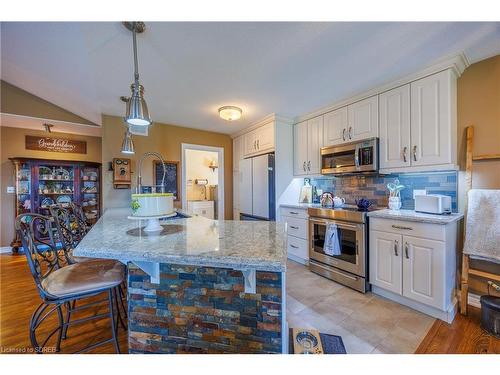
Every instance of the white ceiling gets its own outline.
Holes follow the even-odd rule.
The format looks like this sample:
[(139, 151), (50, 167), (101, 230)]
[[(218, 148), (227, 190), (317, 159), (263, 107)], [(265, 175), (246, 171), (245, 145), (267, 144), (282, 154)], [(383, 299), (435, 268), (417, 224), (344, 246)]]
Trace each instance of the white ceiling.
[[(464, 52), (471, 63), (500, 53), (500, 23), (360, 23), (352, 22), (312, 23), (186, 23), (159, 22), (147, 24), (146, 32), (138, 36), (140, 81), (145, 87), (145, 95), (153, 121), (228, 133), (235, 132), (271, 113), (294, 117), (327, 105), (350, 95), (416, 71), (447, 55)], [(1, 24), (1, 75), (2, 79), (94, 122), (101, 124), (101, 113), (123, 116), (125, 106), (119, 99), (119, 95), (128, 95), (133, 76), (131, 34), (119, 22), (89, 23), (5, 23)], [(217, 108), (224, 105), (237, 105), (243, 109), (243, 118), (230, 124), (218, 118)]]

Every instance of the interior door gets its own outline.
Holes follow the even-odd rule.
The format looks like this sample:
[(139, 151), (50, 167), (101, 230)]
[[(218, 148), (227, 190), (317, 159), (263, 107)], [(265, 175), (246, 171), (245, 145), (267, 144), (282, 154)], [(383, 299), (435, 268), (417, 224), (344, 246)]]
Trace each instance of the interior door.
[(365, 99), (348, 106), (348, 121), (347, 138), (351, 141), (356, 141), (379, 136), (378, 135), (378, 95)]
[(252, 192), (252, 215), (264, 218), (269, 218), (269, 179), (268, 160), (269, 156), (267, 154), (252, 158), (252, 183), (253, 187)]
[(455, 142), (450, 135), (454, 133), (451, 131), (452, 121), (450, 115), (453, 111), (452, 109), (455, 104), (456, 107), (456, 97), (452, 103), (451, 92), (451, 72), (445, 71), (411, 83), (411, 138), (412, 140), (411, 159), (412, 166), (447, 164), (452, 162), (452, 147), (456, 147)]
[(308, 173), (313, 174), (319, 174), (321, 169), (321, 161), (320, 150), (323, 145), (323, 116), (320, 116), (307, 121), (307, 127), (308, 138), (307, 157), (307, 169)]
[(384, 93), (379, 96), (380, 123), (380, 137), (379, 141), (380, 151), (380, 168), (389, 168), (410, 167), (410, 85), (406, 85), (394, 89)]
[(403, 296), (428, 305), (441, 309), (446, 308), (444, 294), (444, 290), (446, 278), (446, 274), (441, 271), (445, 269), (445, 249), (444, 242), (419, 238), (410, 236), (403, 236)]
[(371, 229), (369, 237), (369, 252), (370, 256), (369, 265), (369, 282), (374, 285), (397, 294), (402, 294), (402, 236), (398, 234), (376, 231)]
[(245, 214), (252, 215), (252, 158), (241, 160), (240, 165), (240, 178), (239, 209), (241, 213)]
[(298, 123), (294, 125), (294, 175), (303, 175), (307, 174), (308, 140), (308, 130), (307, 121), (303, 121), (305, 122)]
[(324, 115), (324, 146), (331, 146), (340, 144), (346, 142), (347, 122), (348, 122), (347, 107), (344, 107), (337, 110), (328, 113)]

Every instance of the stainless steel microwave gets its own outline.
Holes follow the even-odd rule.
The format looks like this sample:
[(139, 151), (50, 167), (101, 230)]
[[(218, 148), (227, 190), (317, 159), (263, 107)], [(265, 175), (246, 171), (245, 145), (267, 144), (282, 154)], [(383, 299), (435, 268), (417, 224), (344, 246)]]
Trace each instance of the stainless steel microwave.
[(370, 172), (377, 172), (379, 167), (379, 141), (377, 137), (335, 146), (330, 146), (321, 148), (321, 174), (344, 174)]

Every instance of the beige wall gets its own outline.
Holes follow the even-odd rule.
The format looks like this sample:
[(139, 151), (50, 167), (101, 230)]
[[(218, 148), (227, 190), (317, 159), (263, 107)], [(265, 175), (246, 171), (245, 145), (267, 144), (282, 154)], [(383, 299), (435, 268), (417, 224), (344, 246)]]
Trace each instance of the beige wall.
[[(181, 144), (185, 143), (218, 147), (224, 147), (224, 190), (225, 194), (224, 207), (226, 220), (232, 218), (232, 138), (225, 134), (210, 132), (158, 123), (154, 124), (150, 129), (148, 137), (138, 136), (133, 136), (135, 148), (135, 155), (127, 156), (121, 153), (121, 146), (125, 129), (122, 118), (114, 116), (103, 115), (103, 124), (102, 161), (104, 166), (103, 171), (103, 196), (104, 208), (117, 207), (128, 207), (130, 200), (130, 189), (114, 189), (112, 183), (112, 172), (108, 171), (108, 164), (114, 157), (128, 157), (132, 159), (133, 181), (135, 185), (137, 161), (147, 151), (159, 152), (165, 160), (174, 161), (181, 161)], [(146, 159), (143, 164), (143, 184), (152, 184), (153, 170), (153, 159)], [(180, 207), (181, 203), (176, 201), (176, 206)]]
[(1, 199), (1, 213), (0, 246), (9, 246), (14, 237), (15, 194), (7, 194), (6, 191), (7, 186), (15, 186), (15, 182), (13, 166), (8, 158), (17, 157), (36, 158), (56, 160), (79, 160), (86, 161), (101, 162), (101, 138), (63, 133), (52, 133), (53, 137), (58, 137), (79, 140), (83, 140), (87, 142), (87, 154), (60, 153), (29, 150), (25, 150), (25, 135), (31, 135), (46, 136), (47, 132), (26, 129), (5, 127), (1, 126), (0, 131), (1, 135), (0, 140), (1, 176), (1, 191), (0, 195)]
[[(474, 125), (474, 154), (500, 153), (500, 54), (489, 59), (470, 65), (458, 80), (457, 94), (458, 118), (458, 149), (461, 169), (459, 183), (459, 202), (463, 209), (465, 194), (465, 182), (464, 178), (465, 160), (465, 128), (470, 125)], [(500, 189), (500, 160), (493, 161), (477, 161), (473, 163), (473, 188), (479, 188)], [(472, 266), (500, 273), (500, 265), (472, 263)], [(472, 291), (486, 292), (485, 283), (472, 279), (471, 285)]]

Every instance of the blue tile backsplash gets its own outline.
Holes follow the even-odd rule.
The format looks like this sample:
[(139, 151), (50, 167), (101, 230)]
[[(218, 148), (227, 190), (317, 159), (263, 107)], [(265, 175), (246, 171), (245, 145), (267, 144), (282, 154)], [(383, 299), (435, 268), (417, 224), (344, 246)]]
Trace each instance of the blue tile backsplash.
[(405, 185), (406, 188), (401, 191), (402, 209), (414, 209), (413, 189), (425, 189), (428, 194), (441, 194), (450, 196), (452, 199), (452, 211), (456, 213), (458, 209), (457, 200), (458, 180), (456, 171), (448, 171), (446, 172), (410, 173), (406, 173), (386, 175), (357, 175), (341, 177), (323, 177), (311, 179), (311, 185), (325, 192), (331, 192), (334, 194), (345, 198), (347, 203), (354, 204), (354, 200), (361, 197), (366, 198), (374, 202), (378, 207), (387, 207), (389, 193), (386, 185), (398, 178), (401, 184)]

